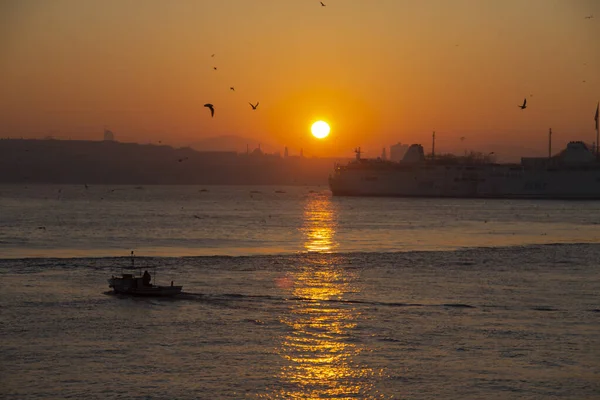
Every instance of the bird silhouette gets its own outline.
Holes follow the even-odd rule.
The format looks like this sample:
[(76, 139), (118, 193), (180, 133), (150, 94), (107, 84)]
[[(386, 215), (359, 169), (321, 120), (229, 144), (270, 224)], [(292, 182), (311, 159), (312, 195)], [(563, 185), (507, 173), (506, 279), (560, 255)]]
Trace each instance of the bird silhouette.
[(585, 19), (592, 19), (593, 17), (593, 15), (588, 15), (590, 16), (586, 16)]
[(257, 106), (258, 108), (259, 102), (257, 102), (256, 105), (254, 105), (251, 103), (249, 103), (253, 110), (256, 110)]
[(212, 54), (211, 57), (214, 57), (215, 55), (216, 54)]
[(188, 159), (188, 157), (186, 157), (178, 159), (178, 163), (179, 161), (180, 163)]
[(527, 107), (526, 104), (527, 101), (525, 97), (523, 104), (522, 105), (518, 105), (519, 108), (524, 109)]
[(216, 72), (217, 68), (217, 67), (213, 67), (213, 68)]
[(207, 103), (203, 105), (205, 106), (203, 107), (205, 107), (209, 108), (211, 113), (211, 117), (214, 117), (214, 106), (212, 104), (208, 103)]
[(465, 140), (465, 137), (463, 136), (459, 138), (461, 139), (460, 140), (461, 142)]
[(230, 88), (231, 91), (235, 91), (235, 89), (233, 86), (231, 87)]
[(322, 2), (320, 2), (321, 6), (324, 7), (327, 5)]

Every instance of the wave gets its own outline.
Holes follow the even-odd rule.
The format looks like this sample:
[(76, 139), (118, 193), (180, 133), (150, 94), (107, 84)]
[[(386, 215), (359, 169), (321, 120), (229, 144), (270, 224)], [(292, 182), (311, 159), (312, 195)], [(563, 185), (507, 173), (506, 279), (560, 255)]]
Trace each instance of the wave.
[[(267, 254), (227, 255), (223, 254), (205, 255), (163, 256), (146, 256), (136, 254), (135, 258), (140, 261), (157, 260), (194, 260), (198, 259), (217, 260), (227, 260), (234, 259), (238, 260), (263, 258), (272, 259), (284, 259), (292, 257), (317, 258), (328, 257), (356, 257), (376, 255), (387, 255), (392, 256), (396, 255), (443, 254), (453, 253), (454, 254), (483, 252), (496, 253), (518, 250), (539, 250), (556, 248), (561, 249), (582, 246), (600, 248), (600, 243), (580, 242), (572, 243), (556, 243), (504, 246), (461, 247), (463, 248), (443, 250), (401, 250), (379, 251), (316, 252), (295, 251)], [(115, 261), (121, 263), (131, 258), (128, 254), (123, 256), (73, 257), (16, 257), (6, 258), (0, 257), (0, 263), (7, 262), (22, 262), (43, 260), (52, 263), (62, 260), (79, 261), (87, 261), (91, 260), (102, 261)], [(474, 261), (460, 261), (456, 266), (472, 266)], [(559, 260), (557, 262), (569, 264), (569, 260)]]
[[(569, 310), (562, 310), (556, 307), (546, 305), (534, 306), (479, 305), (460, 303), (420, 303), (398, 302), (386, 302), (370, 300), (336, 299), (326, 299), (296, 296), (256, 295), (252, 295), (237, 293), (225, 293), (219, 294), (184, 292), (177, 296), (171, 297), (148, 297), (117, 294), (112, 291), (106, 291), (101, 293), (120, 299), (133, 299), (139, 301), (146, 301), (155, 304), (183, 301), (205, 303), (213, 305), (239, 308), (240, 304), (244, 307), (251, 307), (255, 301), (260, 302), (255, 307), (264, 302), (287, 304), (291, 302), (323, 304), (336, 304), (340, 306), (355, 306), (401, 308), (413, 308), (449, 310), (453, 309), (474, 310), (479, 309), (491, 311), (495, 309), (519, 311), (526, 310), (545, 312), (563, 312)], [(246, 321), (259, 325), (263, 325), (264, 321), (252, 319)], [(600, 309), (587, 309), (583, 311), (598, 313)]]

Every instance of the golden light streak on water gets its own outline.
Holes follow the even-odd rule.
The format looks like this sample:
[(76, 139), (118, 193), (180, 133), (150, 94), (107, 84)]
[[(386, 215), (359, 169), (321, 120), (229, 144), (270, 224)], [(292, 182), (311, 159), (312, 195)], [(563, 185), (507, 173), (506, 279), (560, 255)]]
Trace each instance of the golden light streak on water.
[[(340, 266), (342, 258), (329, 256), (321, 258), (317, 256), (314, 260), (308, 261), (308, 265), (299, 265), (298, 270), (290, 274), (289, 279), (292, 283), (288, 289), (290, 295), (304, 300), (292, 303), (289, 312), (280, 321), (289, 327), (288, 335), (284, 336), (278, 352), (285, 361), (281, 369), (279, 377), (282, 389), (268, 397), (286, 399), (326, 399), (374, 398), (373, 391), (374, 371), (356, 360), (365, 349), (363, 344), (354, 339), (361, 314), (354, 305), (343, 302), (346, 293), (359, 291), (356, 272), (344, 271)], [(337, 215), (328, 197), (317, 197), (309, 199), (305, 209), (304, 217), (305, 249), (310, 252), (330, 252), (338, 246), (335, 240), (335, 230), (337, 223)]]
[(329, 196), (320, 195), (309, 198), (306, 203), (304, 211), (304, 222), (301, 230), (304, 234), (305, 238), (304, 248), (309, 252), (333, 252), (338, 246), (334, 239), (337, 226), (337, 210), (332, 203)]

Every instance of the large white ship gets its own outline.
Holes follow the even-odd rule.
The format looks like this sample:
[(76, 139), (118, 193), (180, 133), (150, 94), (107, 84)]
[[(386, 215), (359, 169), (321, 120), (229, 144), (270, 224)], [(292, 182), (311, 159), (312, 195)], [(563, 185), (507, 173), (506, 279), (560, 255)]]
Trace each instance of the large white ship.
[(563, 151), (550, 157), (522, 158), (520, 164), (501, 164), (492, 162), (487, 158), (441, 156), (437, 157), (425, 157), (422, 145), (415, 144), (410, 146), (402, 161), (394, 162), (378, 159), (362, 159), (359, 148), (356, 152), (356, 159), (345, 165), (336, 165), (333, 173), (329, 178), (329, 186), (334, 196), (378, 196), (423, 197), (489, 198), (579, 199), (600, 199), (600, 164), (595, 153), (582, 142), (570, 142)]

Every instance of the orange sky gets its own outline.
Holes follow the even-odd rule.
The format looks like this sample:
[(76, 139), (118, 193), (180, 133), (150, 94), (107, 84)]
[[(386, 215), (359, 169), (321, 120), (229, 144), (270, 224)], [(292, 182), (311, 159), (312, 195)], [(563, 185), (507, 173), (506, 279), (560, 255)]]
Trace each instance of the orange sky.
[[(360, 145), (374, 155), (384, 146), (397, 142), (430, 144), (431, 131), (436, 129), (439, 152), (484, 145), (520, 146), (546, 150), (547, 130), (552, 126), (556, 148), (571, 140), (595, 140), (593, 117), (600, 90), (600, 1), (556, 0), (328, 0), (326, 8), (311, 0), (216, 0), (206, 1), (106, 0), (0, 1), (0, 137), (41, 137), (51, 134), (59, 138), (100, 139), (104, 125), (113, 130), (120, 141), (158, 142), (181, 146), (209, 136), (232, 134), (255, 139), (277, 146), (289, 146), (292, 153), (303, 146), (306, 154), (322, 155), (341, 154), (351, 156), (353, 147)], [(310, 137), (309, 127), (316, 118), (330, 122), (333, 132), (325, 142)], [(524, 112), (516, 107), (527, 95), (529, 106)], [(214, 103), (214, 119), (202, 104)], [(247, 102), (260, 102), (259, 108), (253, 112)]]

